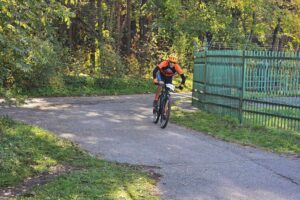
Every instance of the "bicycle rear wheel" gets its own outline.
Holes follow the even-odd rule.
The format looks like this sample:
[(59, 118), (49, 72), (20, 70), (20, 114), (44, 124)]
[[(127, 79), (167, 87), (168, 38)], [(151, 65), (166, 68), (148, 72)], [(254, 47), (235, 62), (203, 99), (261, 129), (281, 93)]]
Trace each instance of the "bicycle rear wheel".
[(153, 108), (153, 123), (156, 123), (154, 124), (158, 123), (161, 113), (160, 112), (160, 96), (159, 96), (157, 108)]
[(163, 108), (161, 112), (160, 125), (161, 128), (165, 128), (167, 125), (169, 120), (171, 108), (171, 103), (169, 98), (166, 98), (166, 101), (164, 101), (164, 104), (162, 108)]

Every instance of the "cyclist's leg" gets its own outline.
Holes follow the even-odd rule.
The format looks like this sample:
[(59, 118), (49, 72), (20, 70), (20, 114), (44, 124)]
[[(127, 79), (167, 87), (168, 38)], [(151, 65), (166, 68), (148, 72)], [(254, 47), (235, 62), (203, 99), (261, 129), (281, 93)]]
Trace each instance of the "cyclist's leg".
[[(163, 107), (163, 116), (161, 117), (166, 117), (166, 114), (170, 114), (168, 113), (169, 107), (168, 105), (170, 104), (170, 97), (166, 98), (168, 99), (165, 99)], [(172, 76), (165, 76), (164, 78), (164, 82), (167, 84), (172, 84)]]
[[(157, 90), (156, 88), (155, 96), (153, 104), (153, 107), (156, 108), (157, 106), (158, 100), (162, 87), (158, 85)], [(161, 74), (160, 73), (159, 71), (157, 75), (157, 80), (159, 81), (163, 81), (163, 78)]]

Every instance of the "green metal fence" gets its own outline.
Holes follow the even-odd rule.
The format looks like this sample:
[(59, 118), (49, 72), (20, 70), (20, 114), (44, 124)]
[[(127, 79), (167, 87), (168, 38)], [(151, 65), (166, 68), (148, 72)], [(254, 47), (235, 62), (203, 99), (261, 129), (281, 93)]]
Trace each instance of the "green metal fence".
[(193, 105), (201, 108), (207, 111), (224, 115), (229, 115), (238, 118), (241, 123), (246, 122), (273, 127), (295, 130), (300, 130), (300, 52), (278, 52), (256, 51), (228, 50), (208, 50), (195, 53), (193, 92)]

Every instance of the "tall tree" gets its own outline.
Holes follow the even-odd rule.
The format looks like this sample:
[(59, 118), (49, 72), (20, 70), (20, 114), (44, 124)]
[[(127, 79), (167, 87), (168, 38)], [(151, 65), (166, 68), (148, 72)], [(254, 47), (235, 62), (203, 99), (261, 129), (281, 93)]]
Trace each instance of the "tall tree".
[(115, 1), (116, 23), (116, 29), (115, 33), (116, 41), (116, 50), (119, 54), (120, 51), (121, 45), (121, 40), (123, 33), (122, 35), (121, 20), (121, 13), (122, 9), (121, 2), (118, 0), (116, 1)]
[(102, 39), (102, 0), (98, 0), (97, 3), (97, 9), (98, 25), (98, 42), (100, 46)]
[(95, 16), (96, 7), (95, 0), (90, 0), (90, 6), (89, 13), (90, 11), (89, 20), (89, 25), (91, 28), (92, 31), (94, 31), (90, 33), (89, 43), (91, 51), (90, 56), (90, 63), (91, 61), (90, 68), (90, 74), (93, 75), (95, 68), (96, 59), (95, 55), (96, 51), (96, 37), (95, 33), (96, 21), (96, 14)]
[(144, 10), (145, 10), (144, 7), (146, 4), (148, 0), (140, 0), (140, 14), (139, 21), (140, 33), (139, 31), (141, 41), (144, 41), (146, 34), (147, 28), (146, 30), (147, 23), (147, 19), (146, 14)]
[(130, 54), (131, 44), (131, 0), (127, 0), (127, 15), (126, 19), (127, 23), (127, 27), (126, 32), (127, 37), (126, 52), (128, 56)]

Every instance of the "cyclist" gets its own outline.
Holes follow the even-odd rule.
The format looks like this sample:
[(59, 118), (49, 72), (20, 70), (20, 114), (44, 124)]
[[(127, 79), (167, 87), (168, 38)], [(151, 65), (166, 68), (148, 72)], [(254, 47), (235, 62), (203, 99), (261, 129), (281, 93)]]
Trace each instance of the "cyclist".
[(157, 109), (158, 99), (162, 88), (161, 84), (166, 83), (172, 83), (173, 76), (177, 73), (180, 75), (182, 80), (180, 85), (179, 88), (181, 91), (183, 88), (183, 86), (185, 83), (186, 78), (184, 74), (182, 69), (178, 63), (178, 59), (176, 55), (172, 54), (170, 55), (169, 55), (168, 59), (160, 63), (153, 71), (153, 83), (158, 85), (155, 95), (153, 106), (156, 110)]

